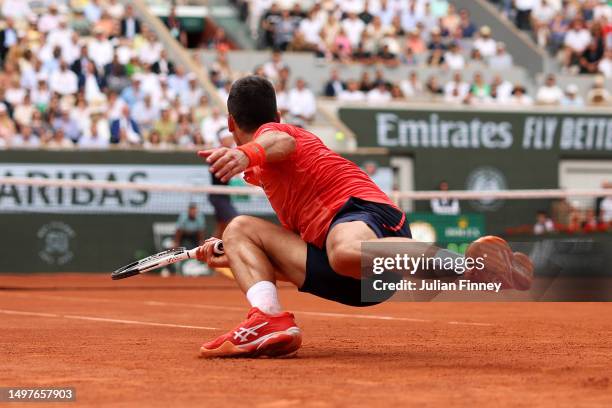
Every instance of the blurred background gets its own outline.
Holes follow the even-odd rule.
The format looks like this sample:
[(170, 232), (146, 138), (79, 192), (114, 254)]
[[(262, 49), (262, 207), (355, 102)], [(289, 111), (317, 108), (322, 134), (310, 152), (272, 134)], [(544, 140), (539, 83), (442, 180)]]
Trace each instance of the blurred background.
[[(0, 272), (69, 271), (108, 271), (130, 260), (173, 246), (196, 246), (204, 237), (219, 233), (235, 214), (252, 214), (274, 218), (266, 198), (236, 177), (227, 187), (212, 179), (194, 151), (233, 143), (227, 130), (225, 102), (233, 80), (249, 73), (264, 76), (274, 83), (283, 121), (310, 129), (330, 147), (359, 165), (408, 212), (415, 236), (461, 252), (478, 236), (497, 233), (517, 242), (534, 240), (608, 242), (612, 235), (612, 0), (343, 0), (309, 1), (233, 0), (147, 1), (91, 0), (0, 0), (0, 227)], [(185, 265), (166, 273), (207, 274), (201, 265)], [(468, 198), (452, 195), (454, 190), (476, 193)]]

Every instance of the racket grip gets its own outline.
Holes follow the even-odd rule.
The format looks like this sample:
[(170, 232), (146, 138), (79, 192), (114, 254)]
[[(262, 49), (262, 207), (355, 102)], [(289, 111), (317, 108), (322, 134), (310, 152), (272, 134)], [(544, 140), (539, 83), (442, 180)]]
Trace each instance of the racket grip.
[(218, 256), (224, 255), (225, 251), (224, 253), (223, 241), (219, 240), (214, 244), (213, 253)]
[[(224, 255), (224, 251), (223, 242), (219, 240), (214, 245), (213, 249), (213, 253), (217, 256), (219, 256)], [(187, 258), (196, 259), (197, 257), (197, 250), (200, 248), (198, 247), (192, 249), (187, 252)]]

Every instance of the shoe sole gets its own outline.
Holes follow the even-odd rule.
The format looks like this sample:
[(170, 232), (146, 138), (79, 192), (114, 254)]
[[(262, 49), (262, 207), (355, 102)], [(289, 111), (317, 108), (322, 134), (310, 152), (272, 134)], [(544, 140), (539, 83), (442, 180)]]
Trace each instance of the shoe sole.
[(199, 353), (199, 358), (244, 358), (267, 357), (289, 357), (296, 354), (301, 345), (302, 341), (301, 331), (296, 326), (284, 331), (271, 333), (256, 341), (245, 345), (236, 345), (228, 341), (224, 342), (221, 346), (215, 349), (208, 349), (201, 347)]
[[(533, 264), (527, 255), (519, 252), (513, 252), (509, 245), (504, 239), (494, 236), (485, 236), (475, 241), (466, 253), (466, 256), (472, 256), (469, 254), (477, 251), (486, 254), (497, 254), (498, 258), (489, 256), (485, 263), (485, 273), (494, 277), (493, 281), (501, 282), (503, 288), (507, 289), (528, 290), (531, 286), (533, 279)], [(490, 280), (491, 276), (487, 276)]]

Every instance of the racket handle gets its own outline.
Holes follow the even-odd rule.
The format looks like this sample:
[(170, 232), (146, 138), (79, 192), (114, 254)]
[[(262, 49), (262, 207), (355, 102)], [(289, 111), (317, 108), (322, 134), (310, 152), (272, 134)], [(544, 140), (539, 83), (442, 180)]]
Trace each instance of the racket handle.
[[(213, 249), (213, 252), (216, 256), (220, 256), (225, 254), (224, 250), (223, 243), (220, 239), (219, 241), (215, 242)], [(197, 247), (187, 251), (187, 258), (196, 259), (197, 257), (197, 251), (200, 247)]]
[(223, 241), (220, 240), (214, 243), (213, 253), (218, 256), (224, 255), (225, 254), (224, 250)]

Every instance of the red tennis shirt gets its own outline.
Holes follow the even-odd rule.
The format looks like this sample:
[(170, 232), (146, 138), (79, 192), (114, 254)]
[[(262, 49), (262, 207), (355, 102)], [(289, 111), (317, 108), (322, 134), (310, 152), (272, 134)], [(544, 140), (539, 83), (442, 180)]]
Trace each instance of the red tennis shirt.
[(350, 197), (396, 206), (389, 198), (357, 165), (327, 148), (317, 136), (301, 128), (291, 125), (275, 123), (268, 123), (261, 126), (254, 135), (254, 140), (263, 133), (270, 131), (282, 131), (294, 137), (296, 141), (296, 149), (287, 159), (276, 162), (268, 162), (245, 177), (249, 183), (261, 186), (265, 192), (282, 225), (287, 229), (299, 234), (304, 241), (321, 248), (324, 244), (329, 227), (334, 216)]

